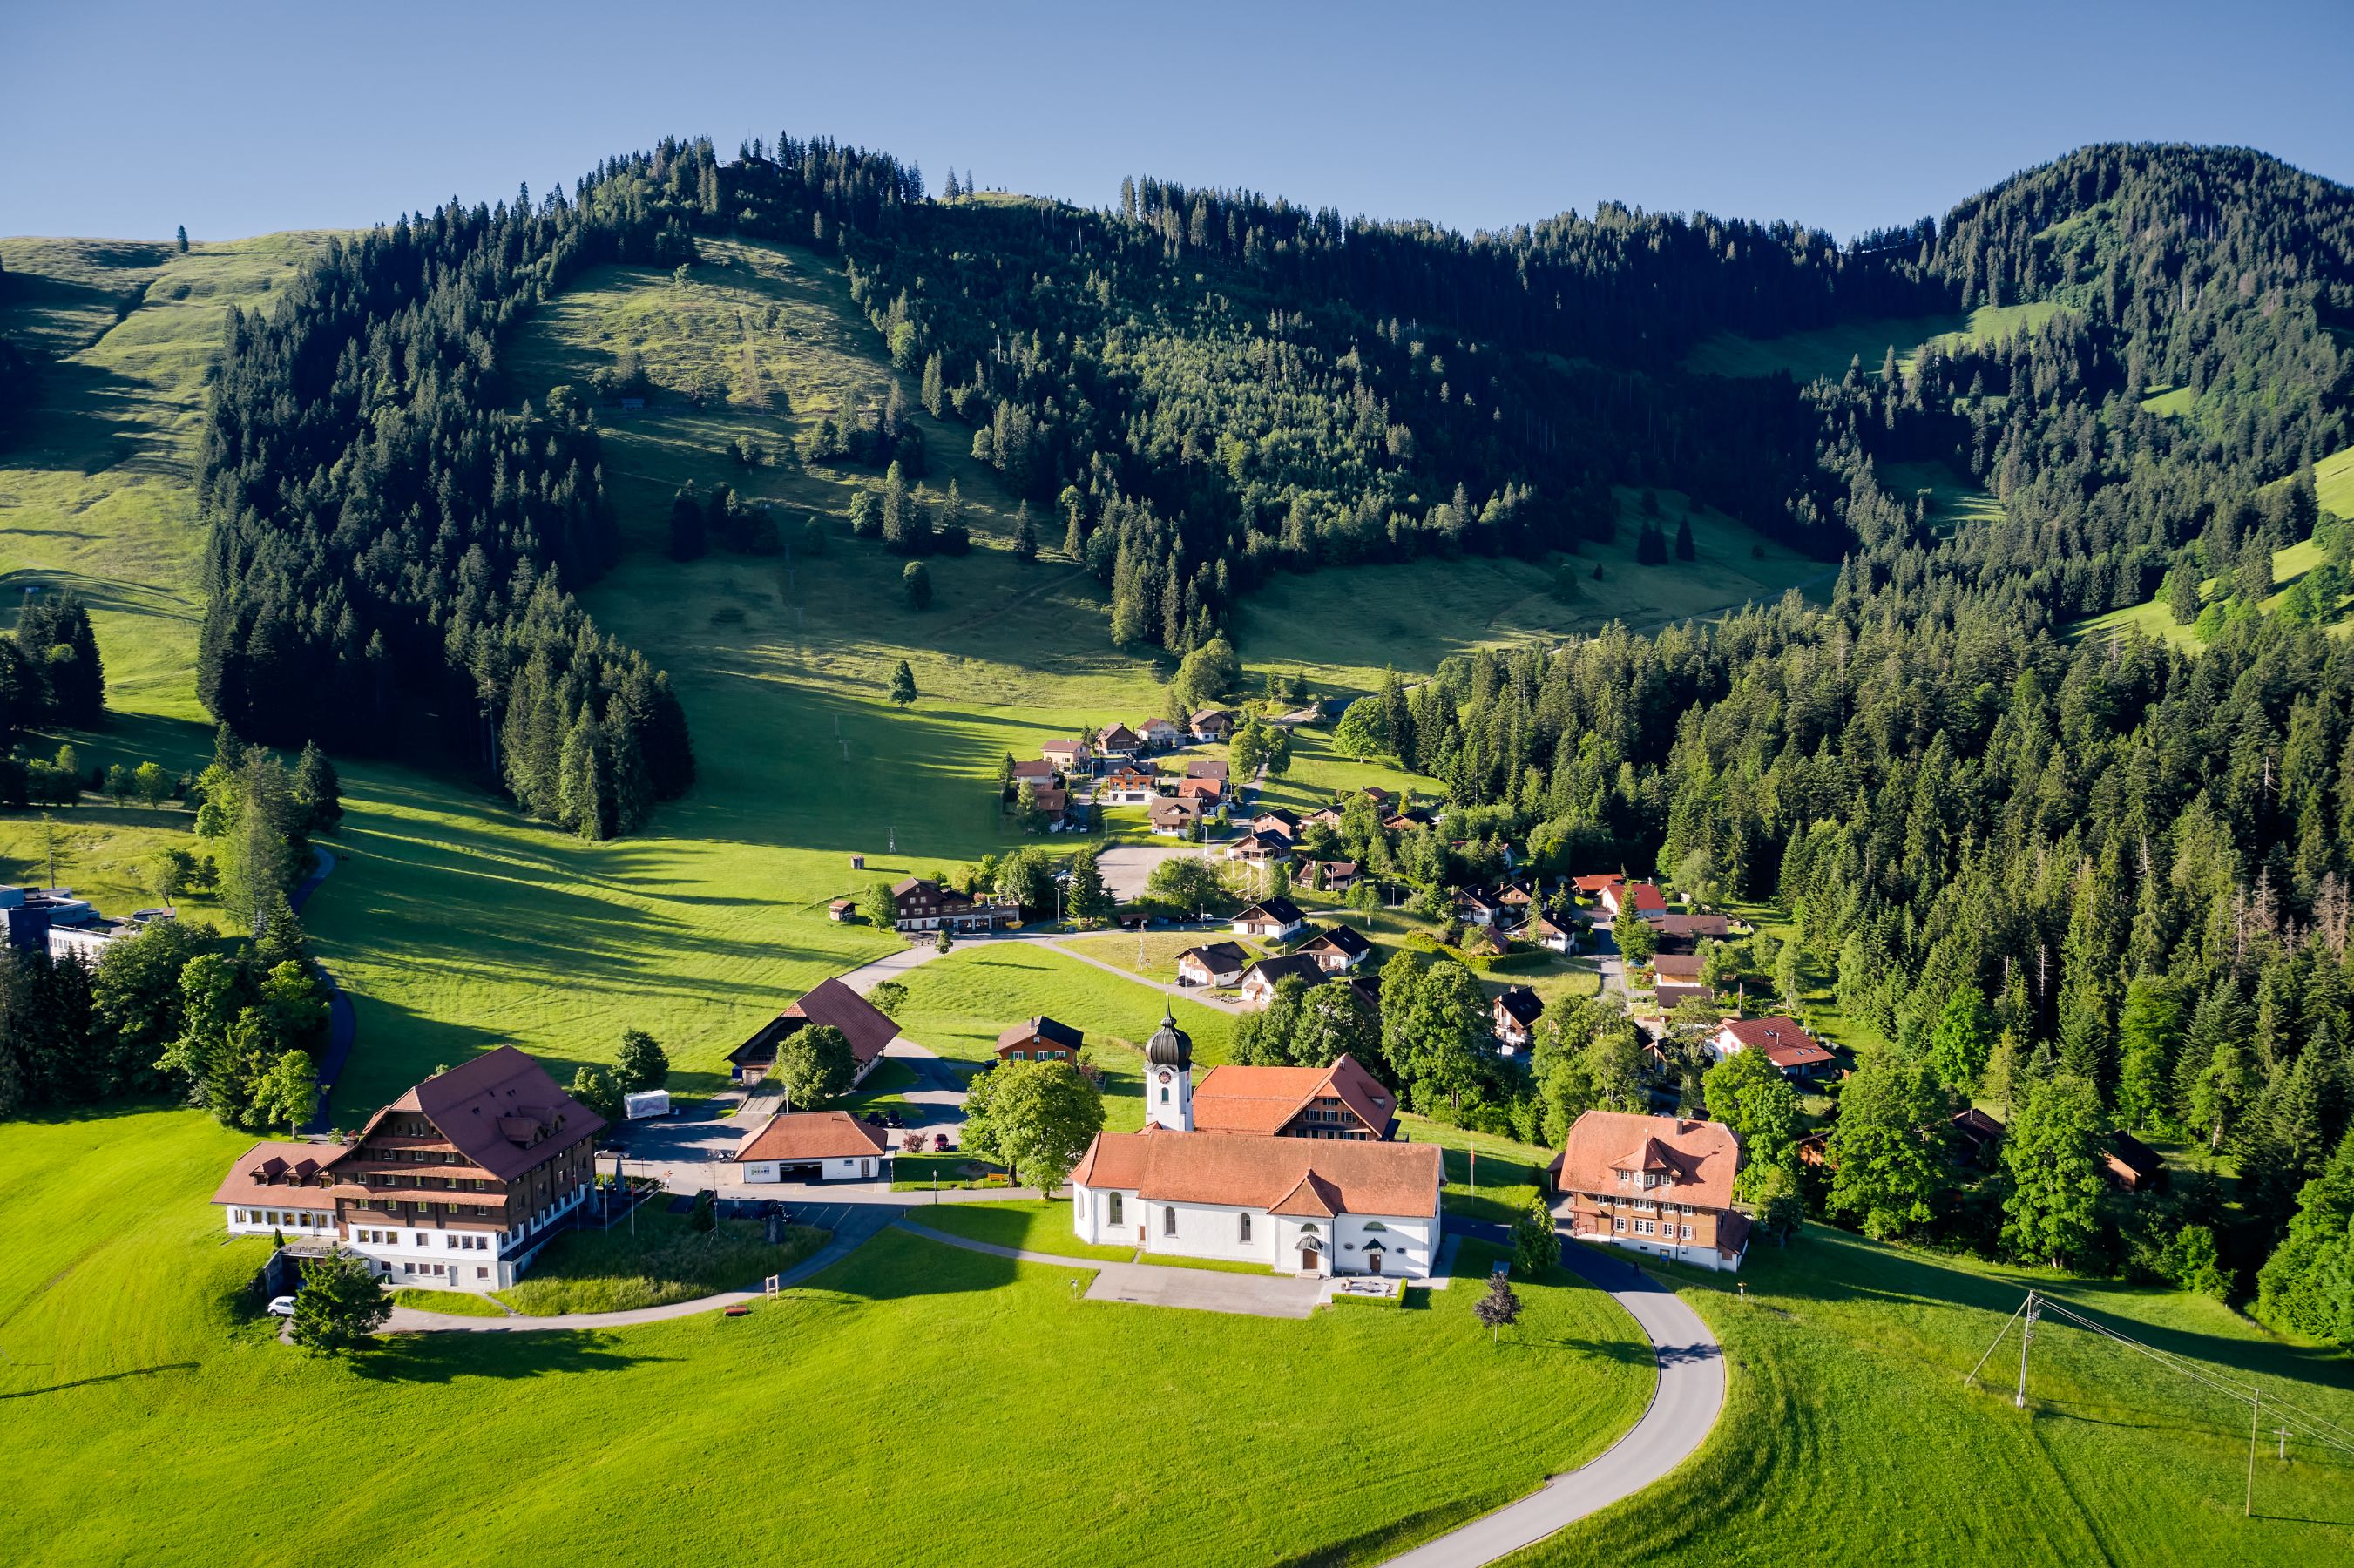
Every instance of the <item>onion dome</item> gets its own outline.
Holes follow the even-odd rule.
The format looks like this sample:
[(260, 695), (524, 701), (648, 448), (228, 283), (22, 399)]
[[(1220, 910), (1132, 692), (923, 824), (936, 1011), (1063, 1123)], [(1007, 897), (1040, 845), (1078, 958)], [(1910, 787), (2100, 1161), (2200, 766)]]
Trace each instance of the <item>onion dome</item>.
[(1190, 1036), (1175, 1024), (1172, 1012), (1165, 1006), (1163, 1018), (1159, 1028), (1150, 1039), (1146, 1050), (1147, 1062), (1155, 1067), (1165, 1066), (1189, 1071), (1192, 1064), (1192, 1047)]

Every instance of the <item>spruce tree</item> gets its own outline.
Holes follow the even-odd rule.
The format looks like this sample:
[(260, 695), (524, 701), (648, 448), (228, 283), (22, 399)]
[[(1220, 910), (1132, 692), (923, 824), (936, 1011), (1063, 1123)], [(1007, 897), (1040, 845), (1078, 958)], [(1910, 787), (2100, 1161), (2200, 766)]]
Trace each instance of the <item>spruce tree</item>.
[[(917, 691), (911, 667), (906, 659), (897, 662), (889, 680), (888, 697), (892, 703), (904, 708), (913, 704), (917, 698)], [(916, 564), (910, 563), (910, 570), (916, 569)]]
[(1013, 553), (1017, 560), (1026, 564), (1035, 560), (1039, 548), (1035, 527), (1031, 514), (1028, 503), (1025, 499), (1019, 504), (1013, 540)]

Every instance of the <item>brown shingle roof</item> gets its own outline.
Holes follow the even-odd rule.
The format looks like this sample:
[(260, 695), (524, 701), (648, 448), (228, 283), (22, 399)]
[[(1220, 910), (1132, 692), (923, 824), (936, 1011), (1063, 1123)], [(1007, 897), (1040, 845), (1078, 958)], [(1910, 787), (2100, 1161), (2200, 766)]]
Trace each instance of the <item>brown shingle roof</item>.
[(1316, 936), (1298, 950), (1310, 956), (1328, 949), (1348, 959), (1370, 951), (1371, 945), (1367, 938), (1354, 928), (1337, 921), (1333, 926), (1320, 930)]
[(1564, 1151), (1550, 1167), (1559, 1187), (1566, 1191), (1604, 1193), (1619, 1192), (1616, 1172), (1620, 1169), (1643, 1169), (1646, 1159), (1665, 1161), (1677, 1178), (1666, 1191), (1675, 1202), (1722, 1209), (1732, 1204), (1734, 1179), (1741, 1160), (1738, 1137), (1723, 1124), (1594, 1110), (1584, 1113), (1572, 1127)]
[(1035, 1039), (1076, 1051), (1083, 1047), (1083, 1032), (1044, 1014), (1006, 1028), (997, 1038), (996, 1044), (999, 1051)]
[(793, 1020), (835, 1027), (848, 1039), (855, 1064), (863, 1068), (881, 1053), (898, 1032), (895, 1022), (837, 978), (829, 978), (782, 1011), (779, 1021)]
[(779, 1114), (744, 1139), (731, 1158), (737, 1162), (778, 1160), (799, 1161), (830, 1158), (869, 1158), (885, 1150), (884, 1135), (844, 1110)]
[(1327, 1203), (1327, 1213), (1416, 1217), (1436, 1215), (1442, 1171), (1437, 1145), (1161, 1132), (1126, 1134), (1098, 1133), (1071, 1179), (1075, 1185), (1132, 1191), (1147, 1202), (1193, 1202), (1274, 1212), (1282, 1204)]
[[(268, 1141), (258, 1143), (237, 1159), (211, 1201), (218, 1205), (261, 1205), (331, 1212), (334, 1205), (325, 1169), (347, 1152), (349, 1146), (321, 1145), (301, 1142)], [(306, 1177), (310, 1184), (299, 1184), (297, 1176)]]
[(606, 1128), (605, 1120), (569, 1097), (535, 1060), (513, 1046), (500, 1046), (419, 1084), (372, 1117), (361, 1136), (365, 1139), (386, 1116), (395, 1111), (420, 1111), (449, 1142), (493, 1178), (506, 1182)]
[(1318, 1097), (1337, 1097), (1377, 1134), (1385, 1134), (1394, 1121), (1394, 1101), (1387, 1090), (1351, 1054), (1345, 1053), (1327, 1068), (1221, 1065), (1205, 1075), (1194, 1093), (1194, 1126), (1201, 1131), (1272, 1135)]
[(1721, 1033), (1729, 1035), (1743, 1047), (1761, 1051), (1777, 1067), (1785, 1069), (1832, 1061), (1832, 1054), (1792, 1019), (1781, 1015), (1762, 1018), (1727, 1021)]

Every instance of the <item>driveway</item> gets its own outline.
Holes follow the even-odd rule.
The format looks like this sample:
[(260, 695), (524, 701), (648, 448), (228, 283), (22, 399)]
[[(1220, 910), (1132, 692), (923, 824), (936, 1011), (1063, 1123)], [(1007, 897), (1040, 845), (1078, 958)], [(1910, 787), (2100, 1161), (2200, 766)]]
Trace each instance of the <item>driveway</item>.
[(1528, 1496), (1390, 1561), (1409, 1568), (1474, 1568), (1516, 1552), (1570, 1524), (1665, 1478), (1702, 1446), (1721, 1414), (1725, 1391), (1721, 1347), (1702, 1319), (1669, 1288), (1602, 1250), (1564, 1242), (1563, 1264), (1609, 1293), (1652, 1341), (1658, 1377), (1650, 1404), (1638, 1423), (1609, 1450), (1577, 1470), (1553, 1478)]
[(1002, 1246), (932, 1229), (904, 1218), (901, 1228), (929, 1241), (1026, 1263), (1094, 1271), (1096, 1277), (1084, 1295), (1087, 1299), (1224, 1312), (1252, 1316), (1307, 1319), (1324, 1294), (1330, 1280), (1076, 1258)]

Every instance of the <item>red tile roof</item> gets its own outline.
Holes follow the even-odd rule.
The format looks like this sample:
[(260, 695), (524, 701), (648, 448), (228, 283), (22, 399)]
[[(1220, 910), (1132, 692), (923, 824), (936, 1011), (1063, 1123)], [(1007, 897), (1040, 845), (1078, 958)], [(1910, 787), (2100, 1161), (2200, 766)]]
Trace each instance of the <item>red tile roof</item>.
[(1386, 1132), (1394, 1119), (1395, 1102), (1390, 1094), (1352, 1054), (1344, 1054), (1327, 1068), (1219, 1065), (1204, 1075), (1194, 1092), (1193, 1107), (1195, 1128), (1201, 1131), (1273, 1135), (1318, 1097), (1337, 1097), (1378, 1136)]
[(737, 1162), (779, 1160), (791, 1162), (830, 1158), (873, 1157), (885, 1150), (885, 1134), (843, 1110), (785, 1113), (775, 1117), (744, 1139), (731, 1158)]
[(1607, 1194), (1621, 1192), (1616, 1175), (1620, 1169), (1666, 1171), (1675, 1178), (1667, 1188), (1649, 1191), (1667, 1193), (1669, 1202), (1724, 1210), (1733, 1202), (1733, 1182), (1742, 1159), (1738, 1139), (1730, 1128), (1719, 1123), (1595, 1110), (1585, 1112), (1572, 1127), (1564, 1150), (1551, 1167), (1558, 1187), (1565, 1191)]
[(1190, 1202), (1288, 1213), (1331, 1213), (1411, 1217), (1436, 1215), (1443, 1174), (1437, 1145), (1162, 1132), (1129, 1134), (1098, 1133), (1070, 1179), (1075, 1185), (1132, 1191), (1146, 1202)]
[(1776, 1067), (1784, 1069), (1830, 1062), (1833, 1055), (1793, 1020), (1780, 1015), (1761, 1018), (1727, 1021), (1720, 1033), (1732, 1038), (1740, 1047), (1762, 1051)]

